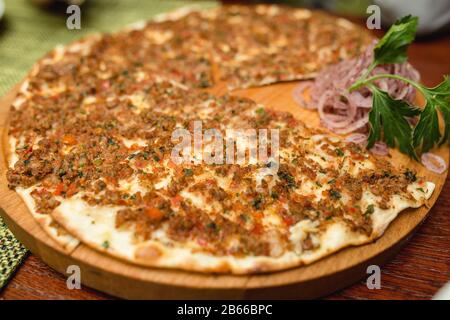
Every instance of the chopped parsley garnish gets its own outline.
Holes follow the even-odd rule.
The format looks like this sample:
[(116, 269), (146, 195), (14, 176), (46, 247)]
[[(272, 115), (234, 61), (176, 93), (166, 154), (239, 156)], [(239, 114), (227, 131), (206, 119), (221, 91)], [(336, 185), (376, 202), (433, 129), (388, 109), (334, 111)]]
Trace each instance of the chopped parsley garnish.
[[(369, 77), (372, 70), (378, 65), (387, 64), (402, 63), (407, 60), (407, 49), (414, 39), (419, 18), (409, 15), (398, 20), (374, 48), (374, 59), (366, 71), (348, 90), (352, 91), (365, 86), (371, 90), (373, 97), (373, 105), (369, 115), (369, 122), (370, 128), (367, 148), (371, 148), (376, 141), (385, 141), (388, 146), (395, 147), (412, 158), (418, 161), (418, 153), (427, 152), (436, 145), (441, 145), (449, 140), (450, 132), (450, 79), (448, 75), (444, 75), (444, 81), (435, 87), (429, 88), (402, 76), (394, 74), (377, 74)], [(383, 78), (389, 78), (402, 81), (412, 86), (422, 94), (426, 102), (423, 110), (411, 105), (405, 101), (393, 99), (388, 93), (375, 86), (374, 81)], [(407, 119), (419, 116), (419, 120), (414, 127)], [(439, 115), (441, 115), (444, 125), (443, 132), (439, 129)]]
[(252, 205), (253, 207), (258, 210), (262, 208), (261, 207), (263, 202), (262, 196), (258, 195), (260, 196), (257, 196), (254, 200), (253, 198)]
[(383, 171), (383, 177), (386, 178), (395, 178), (395, 175), (391, 175), (393, 174), (389, 171)]
[(405, 176), (407, 180), (411, 182), (415, 182), (417, 179), (416, 174), (410, 170), (408, 168), (404, 173)]
[(209, 222), (206, 226), (208, 230), (210, 230), (215, 233), (218, 233), (219, 232), (219, 228), (215, 222)]
[(331, 197), (336, 200), (339, 200), (342, 196), (340, 192), (336, 190), (332, 189), (329, 192)]
[(375, 205), (371, 204), (369, 205), (368, 205), (365, 212), (364, 211), (364, 215), (369, 215), (374, 213), (374, 206)]
[(109, 137), (107, 140), (108, 145), (116, 145), (116, 143), (114, 139)]
[(336, 155), (340, 157), (344, 156), (344, 152), (339, 148), (336, 148), (335, 151)]
[(110, 246), (110, 245), (109, 241), (105, 240), (102, 244), (102, 246), (104, 249), (108, 249)]
[(278, 173), (278, 176), (288, 184), (286, 185), (290, 188), (292, 188), (296, 186), (295, 179), (292, 175), (287, 172), (283, 171), (282, 171)]
[(100, 158), (97, 158), (93, 160), (93, 164), (96, 166), (100, 166), (103, 162), (104, 161)]
[(255, 112), (259, 115), (264, 115), (265, 113), (265, 109), (261, 107), (262, 108), (258, 108)]
[(243, 222), (247, 222), (249, 219), (248, 215), (245, 214), (241, 214), (239, 217), (241, 221), (242, 220)]
[[(207, 72), (202, 72), (198, 74), (196, 78), (199, 80), (199, 87), (204, 88), (209, 87), (210, 85), (210, 80)], [(203, 58), (202, 57), (199, 61), (199, 62), (204, 63), (209, 63)]]
[(188, 177), (193, 176), (193, 170), (189, 168), (184, 168), (183, 170), (184, 176)]

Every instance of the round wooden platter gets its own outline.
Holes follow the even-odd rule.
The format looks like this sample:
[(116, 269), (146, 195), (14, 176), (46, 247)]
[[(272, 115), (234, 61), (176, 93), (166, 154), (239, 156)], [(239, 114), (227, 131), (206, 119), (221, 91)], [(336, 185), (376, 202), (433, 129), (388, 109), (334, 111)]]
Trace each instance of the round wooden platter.
[[(254, 298), (312, 298), (322, 296), (347, 286), (367, 276), (366, 271), (368, 265), (374, 264), (381, 265), (395, 254), (423, 221), (438, 197), (446, 178), (445, 174), (439, 175), (431, 173), (419, 164), (400, 154), (395, 150), (391, 150), (392, 159), (395, 163), (418, 170), (419, 174), (436, 183), (436, 188), (428, 206), (403, 211), (389, 227), (381, 238), (374, 242), (363, 246), (347, 248), (310, 265), (273, 273), (242, 276), (205, 274), (190, 272), (142, 267), (118, 260), (98, 252), (82, 244), (70, 251), (65, 250), (51, 239), (34, 220), (22, 200), (15, 192), (8, 189), (5, 175), (6, 165), (3, 153), (0, 159), (0, 204), (3, 209), (0, 213), (16, 237), (28, 248), (54, 269), (65, 275), (69, 265), (78, 265), (81, 270), (81, 282), (85, 285), (119, 297), (135, 299), (207, 299), (224, 298), (231, 299)], [(292, 112), (296, 117), (311, 126), (319, 126), (319, 121), (315, 112), (299, 108), (293, 100), (291, 93), (297, 82), (291, 82), (256, 88), (235, 91), (231, 94), (248, 97), (275, 109)], [(0, 118), (3, 134), (5, 134), (9, 107), (14, 97), (17, 88), (4, 97), (0, 102)], [(449, 163), (449, 147), (434, 151), (440, 155)], [(227, 91), (222, 83), (209, 90), (216, 94), (222, 94)]]

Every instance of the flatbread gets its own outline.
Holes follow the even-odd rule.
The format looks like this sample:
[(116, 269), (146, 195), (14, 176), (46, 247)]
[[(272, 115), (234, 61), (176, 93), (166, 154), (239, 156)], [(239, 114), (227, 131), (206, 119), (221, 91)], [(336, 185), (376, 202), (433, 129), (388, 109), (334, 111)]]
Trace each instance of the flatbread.
[[(276, 112), (247, 99), (231, 96), (215, 96), (196, 89), (214, 85), (213, 65), (219, 66), (220, 77), (235, 88), (310, 77), (323, 66), (359, 53), (368, 38), (361, 30), (344, 20), (336, 20), (325, 14), (307, 10), (270, 6), (242, 7), (234, 6), (205, 11), (186, 10), (161, 17), (149, 23), (136, 25), (116, 34), (94, 35), (66, 46), (59, 46), (37, 63), (25, 81), (12, 107), (8, 140), (9, 154), (8, 182), (24, 200), (33, 215), (53, 238), (67, 247), (73, 247), (80, 241), (109, 255), (142, 265), (205, 272), (227, 272), (242, 274), (279, 270), (313, 262), (347, 246), (368, 243), (381, 235), (392, 220), (405, 208), (422, 206), (432, 194), (435, 186), (406, 169), (397, 168), (354, 145), (305, 126), (290, 114)], [(215, 128), (221, 137), (203, 144), (201, 149), (181, 147), (185, 162), (175, 163), (172, 152), (179, 146), (174, 131), (193, 134), (199, 121), (202, 133)], [(220, 155), (220, 149), (215, 150), (217, 141), (242, 151), (243, 161), (236, 155), (221, 164), (199, 161), (203, 154)], [(257, 134), (256, 150), (262, 145), (272, 152), (277, 149), (272, 132), (279, 134), (279, 153), (260, 154), (251, 159), (253, 143), (240, 130)], [(299, 26), (310, 29), (312, 35), (306, 42)], [(335, 29), (336, 24), (346, 31)], [(297, 60), (299, 52), (304, 59)]]
[[(34, 200), (30, 194), (35, 188), (31, 187), (29, 188), (16, 188), (16, 192), (20, 195), (29, 211), (40, 226), (49, 236), (65, 250), (68, 252), (72, 252), (77, 247), (80, 242), (66, 231), (67, 230), (58, 223), (48, 214), (39, 213), (36, 209)], [(9, 141), (5, 139), (4, 144), (8, 151), (6, 154), (6, 158), (9, 167), (13, 167), (18, 159), (15, 150), (16, 142), (14, 138), (10, 138)]]
[[(344, 19), (334, 17), (326, 13), (304, 9), (265, 5), (256, 6), (226, 6), (208, 10), (197, 10), (193, 8), (182, 8), (173, 12), (161, 15), (148, 22), (139, 22), (115, 34), (105, 34), (97, 39), (92, 49), (96, 54), (84, 61), (84, 68), (102, 61), (103, 79), (115, 79), (118, 70), (127, 70), (128, 74), (157, 73), (190, 87), (199, 88), (212, 87), (216, 81), (225, 81), (230, 89), (245, 88), (253, 86), (260, 86), (282, 81), (300, 80), (314, 77), (323, 67), (359, 55), (374, 38), (367, 31)], [(79, 70), (73, 70), (74, 74), (85, 72), (82, 65)], [(220, 73), (215, 77), (213, 69)], [(69, 55), (65, 60), (76, 63), (70, 60)]]
[(214, 28), (213, 43), (214, 60), (219, 67), (221, 79), (226, 81), (230, 89), (253, 87), (284, 81), (300, 80), (314, 77), (318, 71), (328, 65), (359, 55), (374, 38), (365, 30), (347, 20), (331, 16), (327, 13), (300, 8), (294, 8), (272, 5), (259, 5), (250, 7), (240, 6), (230, 6), (216, 10), (216, 14), (213, 19)]
[[(380, 236), (388, 225), (404, 208), (421, 206), (432, 194), (435, 185), (419, 178), (409, 171), (395, 168), (385, 161), (375, 158), (357, 146), (308, 128), (289, 114), (279, 113), (243, 98), (226, 96), (220, 97), (187, 89), (172, 81), (156, 78), (136, 83), (135, 90), (119, 98), (109, 105), (93, 97), (84, 98), (80, 106), (71, 110), (65, 107), (72, 97), (60, 98), (58, 105), (63, 108), (51, 116), (44, 110), (54, 102), (49, 100), (25, 104), (12, 115), (12, 132), (26, 132), (29, 124), (39, 133), (41, 128), (28, 119), (52, 116), (52, 129), (39, 139), (31, 157), (22, 153), (19, 162), (9, 173), (8, 178), (12, 184), (29, 184), (27, 166), (36, 167), (45, 172), (45, 161), (52, 160), (52, 170), (34, 184), (37, 207), (49, 209), (47, 213), (78, 239), (97, 250), (142, 265), (210, 272), (230, 272), (238, 274), (272, 271), (309, 263), (347, 246), (367, 243)], [(254, 163), (213, 164), (195, 163), (195, 152), (191, 150), (189, 163), (173, 163), (172, 151), (175, 146), (172, 135), (173, 130), (182, 129), (194, 134), (195, 121), (201, 121), (203, 130), (217, 128), (224, 137), (223, 144), (228, 143), (227, 128), (280, 129), (279, 170), (267, 175), (268, 159), (260, 159)], [(250, 147), (242, 141), (235, 146)], [(212, 144), (205, 144), (202, 150), (208, 150)], [(46, 153), (39, 153), (39, 148), (45, 148)], [(54, 207), (54, 200), (61, 203)]]

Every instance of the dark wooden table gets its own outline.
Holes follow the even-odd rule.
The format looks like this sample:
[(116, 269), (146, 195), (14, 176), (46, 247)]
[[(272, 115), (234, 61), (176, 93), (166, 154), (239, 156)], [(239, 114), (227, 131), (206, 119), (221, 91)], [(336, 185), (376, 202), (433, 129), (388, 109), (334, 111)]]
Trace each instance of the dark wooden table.
[[(381, 290), (368, 290), (364, 280), (329, 296), (325, 299), (430, 299), (446, 282), (450, 281), (450, 177), (447, 177), (446, 183), (440, 196), (425, 222), (412, 237), (408, 244), (400, 251), (394, 259), (382, 267)], [(114, 298), (94, 290), (84, 287), (80, 290), (67, 290), (65, 277), (56, 272), (46, 265), (36, 256), (30, 255), (25, 261), (11, 281), (0, 293), (0, 299), (112, 299)], [(410, 62), (422, 73), (422, 81), (429, 86), (437, 84), (441, 81), (444, 74), (450, 74), (450, 34), (416, 42), (410, 48)]]

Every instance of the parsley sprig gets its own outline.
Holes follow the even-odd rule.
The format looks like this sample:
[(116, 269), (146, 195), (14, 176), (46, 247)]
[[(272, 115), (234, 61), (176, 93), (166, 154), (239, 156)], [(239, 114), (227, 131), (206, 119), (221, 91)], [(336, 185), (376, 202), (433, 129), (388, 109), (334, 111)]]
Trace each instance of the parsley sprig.
[[(419, 109), (412, 107), (402, 100), (396, 100), (391, 98), (388, 93), (371, 84), (367, 86), (371, 89), (373, 96), (373, 108), (369, 114), (369, 120), (371, 127), (368, 141), (367, 148), (372, 148), (375, 143), (383, 138), (387, 145), (391, 147), (398, 146), (400, 151), (409, 155), (417, 160), (417, 158), (412, 141), (413, 132), (410, 124), (405, 118), (415, 116), (421, 113)], [(383, 126), (383, 137), (381, 136), (382, 131)]]
[[(388, 146), (397, 147), (402, 152), (418, 161), (417, 152), (427, 152), (436, 145), (441, 145), (449, 140), (450, 132), (450, 78), (446, 75), (443, 82), (433, 88), (429, 88), (402, 76), (393, 74), (379, 74), (368, 77), (376, 66), (384, 64), (402, 63), (407, 60), (407, 49), (414, 39), (419, 18), (408, 15), (396, 21), (396, 22), (374, 48), (374, 59), (364, 74), (350, 87), (349, 92), (365, 86), (371, 90), (373, 98), (373, 106), (369, 114), (369, 122), (370, 128), (367, 147), (371, 149), (376, 141), (385, 141)], [(390, 78), (399, 80), (414, 86), (423, 96), (426, 102), (424, 109), (410, 105), (405, 101), (393, 99), (388, 93), (375, 86), (374, 81), (383, 78)], [(406, 118), (420, 116), (417, 124), (414, 128)], [(443, 118), (444, 128), (443, 133), (439, 128), (439, 117)]]

